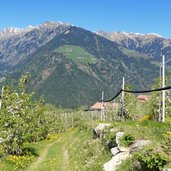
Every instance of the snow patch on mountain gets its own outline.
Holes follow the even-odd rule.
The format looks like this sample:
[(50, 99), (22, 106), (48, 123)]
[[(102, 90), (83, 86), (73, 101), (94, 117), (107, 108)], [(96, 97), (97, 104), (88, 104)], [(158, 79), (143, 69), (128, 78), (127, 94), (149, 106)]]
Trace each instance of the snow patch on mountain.
[(152, 35), (157, 37), (161, 37), (162, 39), (162, 36), (158, 34), (154, 33), (149, 33), (146, 35)]
[(21, 35), (19, 34), (24, 34), (31, 31), (35, 29), (39, 30), (42, 29), (49, 29), (58, 28), (60, 26), (68, 26), (71, 24), (60, 22), (62, 21), (55, 22), (49, 21), (47, 21), (37, 26), (34, 26), (30, 25), (25, 28), (22, 28), (12, 27), (1, 30), (0, 31), (0, 39), (7, 38), (12, 36)]

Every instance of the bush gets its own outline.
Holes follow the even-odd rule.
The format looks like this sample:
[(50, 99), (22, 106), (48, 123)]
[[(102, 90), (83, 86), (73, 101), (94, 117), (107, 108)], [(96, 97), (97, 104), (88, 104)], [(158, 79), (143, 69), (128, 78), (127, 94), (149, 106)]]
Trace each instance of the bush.
[(143, 150), (136, 153), (131, 157), (127, 159), (128, 160), (122, 162), (122, 163), (117, 170), (118, 171), (123, 171), (121, 170), (128, 171), (161, 171), (166, 164), (169, 159), (164, 153), (160, 153), (155, 150), (151, 149), (143, 149)]
[(120, 140), (120, 145), (128, 147), (129, 146), (134, 143), (135, 139), (131, 134), (124, 134), (124, 135)]
[(171, 156), (171, 132), (165, 132), (167, 133), (163, 134), (164, 138), (165, 141), (163, 142), (163, 146), (165, 153), (169, 156)]
[(160, 153), (155, 151), (156, 150), (150, 149), (146, 150), (144, 150), (136, 154), (136, 157), (138, 161), (139, 161), (141, 166), (141, 170), (152, 171), (158, 171), (162, 170), (162, 169), (166, 164), (168, 160), (168, 159), (164, 153)]

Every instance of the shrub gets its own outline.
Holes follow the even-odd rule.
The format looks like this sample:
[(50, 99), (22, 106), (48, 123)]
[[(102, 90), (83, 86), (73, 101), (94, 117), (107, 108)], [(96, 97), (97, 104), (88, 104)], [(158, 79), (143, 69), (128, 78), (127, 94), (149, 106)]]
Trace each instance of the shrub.
[(169, 159), (164, 153), (160, 153), (152, 149), (144, 149), (136, 153), (131, 157), (129, 158), (121, 164), (117, 170), (118, 171), (123, 171), (121, 170), (128, 171), (161, 171), (166, 164)]
[(163, 134), (165, 142), (164, 140), (163, 145), (163, 147), (166, 154), (168, 154), (168, 156), (171, 156), (171, 132), (166, 132), (168, 133)]
[(168, 159), (164, 153), (160, 153), (155, 151), (156, 150), (150, 149), (147, 150), (144, 150), (136, 154), (136, 157), (140, 163), (141, 167), (141, 170), (153, 171), (155, 171), (153, 170), (158, 171), (162, 170), (162, 169), (166, 163), (167, 163)]
[(120, 140), (120, 145), (128, 147), (129, 146), (134, 143), (135, 139), (131, 134), (125, 134)]

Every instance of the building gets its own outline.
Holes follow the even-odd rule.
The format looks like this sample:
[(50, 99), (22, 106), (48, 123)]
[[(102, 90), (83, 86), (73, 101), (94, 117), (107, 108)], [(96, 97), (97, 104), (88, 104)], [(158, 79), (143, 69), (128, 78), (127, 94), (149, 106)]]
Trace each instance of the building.
[(138, 97), (137, 95), (137, 100), (140, 102), (144, 103), (149, 101), (149, 95), (139, 95)]
[(90, 110), (94, 111), (98, 111), (110, 109), (117, 109), (121, 106), (119, 105), (121, 104), (117, 103), (103, 102), (104, 103), (100, 102), (96, 102), (95, 104), (90, 107)]

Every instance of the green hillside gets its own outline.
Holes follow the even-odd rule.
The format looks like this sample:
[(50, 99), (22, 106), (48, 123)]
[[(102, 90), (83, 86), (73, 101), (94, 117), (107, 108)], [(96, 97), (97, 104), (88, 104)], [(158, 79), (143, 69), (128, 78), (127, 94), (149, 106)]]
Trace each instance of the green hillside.
[(152, 64), (149, 59), (138, 57), (132, 57), (125, 55), (117, 44), (91, 32), (77, 27), (70, 27), (67, 31), (57, 36), (48, 43), (40, 48), (31, 56), (21, 64), (17, 66), (12, 75), (13, 79), (19, 77), (21, 73), (28, 72), (31, 74), (31, 82), (27, 89), (35, 91), (35, 97), (44, 96), (45, 102), (55, 104), (55, 105), (70, 108), (76, 108), (85, 105), (90, 105), (101, 99), (101, 92), (105, 91), (105, 99), (111, 98), (121, 87), (122, 83), (122, 77), (126, 75), (126, 78), (132, 78), (131, 84), (136, 88), (140, 88), (142, 89), (149, 88), (153, 82), (154, 78), (158, 76), (158, 67)]
[(86, 64), (90, 64), (98, 62), (97, 61), (97, 60), (94, 56), (87, 52), (82, 48), (78, 46), (67, 45), (63, 45), (65, 46), (62, 46), (55, 50), (58, 51), (56, 52), (63, 53), (66, 57), (66, 58), (71, 60), (76, 63)]
[(130, 57), (141, 58), (145, 58), (146, 59), (150, 58), (150, 57), (144, 54), (137, 51), (128, 49), (123, 47), (120, 47), (120, 48), (123, 53), (124, 54)]

